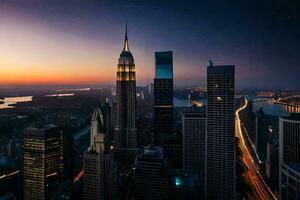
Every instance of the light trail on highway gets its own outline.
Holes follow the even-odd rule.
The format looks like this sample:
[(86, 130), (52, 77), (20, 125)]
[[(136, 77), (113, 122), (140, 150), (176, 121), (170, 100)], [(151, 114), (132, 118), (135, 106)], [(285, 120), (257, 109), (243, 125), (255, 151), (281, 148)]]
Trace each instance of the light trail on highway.
[(18, 170), (11, 172), (7, 174), (4, 174), (0, 176), (0, 180), (3, 179), (5, 179), (13, 177), (17, 175), (19, 175), (19, 170)]
[[(248, 169), (246, 173), (245, 174), (246, 179), (247, 179), (252, 187), (253, 191), (253, 195), (255, 199), (270, 200), (275, 200), (277, 199), (268, 186), (265, 182), (262, 176), (259, 171), (259, 166), (257, 165), (258, 161), (256, 156), (253, 156), (251, 150), (249, 150), (248, 143), (246, 141), (248, 138), (250, 144), (252, 144), (249, 137), (247, 138), (246, 138), (246, 137), (242, 130), (240, 117), (239, 113), (246, 108), (248, 104), (248, 100), (244, 97), (244, 105), (237, 109), (235, 114), (236, 116), (236, 134), (240, 140), (241, 142), (239, 143), (241, 151), (242, 151), (242, 159), (244, 163), (247, 167)], [(256, 152), (255, 149), (251, 149), (255, 152)]]

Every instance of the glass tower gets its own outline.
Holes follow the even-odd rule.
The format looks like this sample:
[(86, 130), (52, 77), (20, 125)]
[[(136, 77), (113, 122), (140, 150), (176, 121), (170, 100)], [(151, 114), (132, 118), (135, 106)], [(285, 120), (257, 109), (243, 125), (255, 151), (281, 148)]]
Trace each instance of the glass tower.
[(279, 156), (280, 178), (280, 182), (279, 186), (280, 192), (280, 199), (285, 200), (290, 199), (288, 200), (293, 200), (300, 199), (300, 115), (292, 113), (290, 117), (279, 117)]
[(206, 191), (207, 199), (235, 199), (235, 123), (235, 86), (234, 82), (235, 72), (233, 65), (217, 66), (213, 66), (211, 61), (210, 64), (207, 68), (207, 120), (206, 151), (207, 156), (206, 177)]
[(49, 198), (56, 185), (60, 182), (62, 178), (63, 168), (63, 132), (57, 128), (43, 129), (31, 128), (25, 129), (24, 140), (24, 200), (30, 200), (32, 199), (37, 200), (41, 200)]
[(155, 139), (155, 143), (160, 146), (163, 142), (163, 136), (168, 135), (172, 133), (173, 123), (173, 55), (172, 51), (166, 51), (162, 52), (155, 52), (155, 68), (154, 91), (154, 117)]

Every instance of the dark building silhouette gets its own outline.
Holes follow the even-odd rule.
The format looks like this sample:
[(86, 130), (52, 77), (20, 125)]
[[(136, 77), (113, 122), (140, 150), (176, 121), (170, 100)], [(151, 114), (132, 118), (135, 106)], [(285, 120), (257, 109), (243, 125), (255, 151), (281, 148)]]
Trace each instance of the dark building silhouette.
[(235, 199), (235, 136), (235, 86), (234, 82), (235, 73), (234, 66), (230, 65), (220, 66), (213, 66), (211, 60), (207, 69), (207, 135), (206, 139), (207, 147), (206, 186), (206, 191), (207, 199)]
[(175, 134), (171, 135), (165, 135), (164, 137), (164, 141), (163, 146), (162, 144), (164, 150), (165, 158), (167, 158), (168, 163), (170, 166), (171, 167), (175, 169), (182, 169), (182, 152), (183, 154), (182, 147), (182, 136), (181, 134), (176, 135)]
[(136, 118), (136, 87), (135, 66), (133, 57), (129, 49), (128, 39), (127, 34), (127, 25), (125, 35), (123, 51), (121, 52), (118, 64), (116, 87), (117, 93), (117, 111), (115, 131), (114, 137), (115, 145), (115, 149), (129, 148), (133, 148), (137, 147), (137, 141)]
[(63, 132), (58, 128), (26, 128), (24, 135), (24, 200), (40, 200), (47, 199), (52, 196), (51, 192), (53, 192), (59, 185), (63, 177)]
[(173, 125), (173, 55), (172, 51), (166, 51), (164, 52), (155, 52), (155, 67), (154, 90), (154, 118), (155, 144), (159, 145), (163, 144), (164, 136), (172, 133)]
[(102, 110), (103, 118), (103, 126), (104, 132), (108, 135), (105, 137), (111, 141), (113, 138), (112, 120), (112, 107), (111, 107), (108, 99), (106, 99), (106, 102), (102, 104), (101, 103), (100, 109)]
[(279, 184), (280, 194), (280, 199), (285, 200), (296, 200), (300, 199), (300, 114), (293, 114), (289, 117), (281, 117), (279, 120), (279, 153), (280, 175), (280, 180)]
[(168, 180), (166, 172), (166, 165), (163, 153), (163, 148), (156, 146), (146, 146), (136, 158), (135, 163), (135, 199), (144, 200), (168, 200)]
[(178, 170), (169, 170), (168, 173), (168, 179), (169, 177), (168, 186), (168, 199), (175, 200), (195, 200), (204, 199), (204, 187), (203, 189), (204, 183), (203, 185), (204, 180), (200, 179), (198, 175), (190, 172)]
[(269, 126), (268, 117), (261, 108), (260, 110), (256, 112), (256, 131), (255, 144), (256, 150), (260, 160), (263, 161), (266, 159), (267, 151), (267, 143), (269, 138), (269, 134), (268, 127)]
[(62, 131), (63, 137), (63, 180), (73, 180), (74, 170), (73, 149), (73, 138), (72, 131), (70, 128), (64, 127), (59, 127), (60, 131)]
[(2, 155), (0, 155), (0, 199), (20, 199), (21, 197), (21, 191), (22, 183), (20, 169), (19, 171), (16, 165), (15, 164), (15, 160), (10, 157)]
[(205, 170), (205, 148), (206, 126), (206, 113), (202, 110), (198, 110), (193, 110), (184, 112), (182, 117), (183, 131), (183, 170), (190, 171), (194, 171), (192, 172), (199, 174), (204, 180)]
[(265, 163), (265, 172), (266, 176), (268, 179), (268, 183), (271, 188), (277, 191), (278, 191), (279, 175), (279, 148), (278, 133), (276, 133), (272, 132), (269, 136), (268, 142), (267, 145), (267, 153)]

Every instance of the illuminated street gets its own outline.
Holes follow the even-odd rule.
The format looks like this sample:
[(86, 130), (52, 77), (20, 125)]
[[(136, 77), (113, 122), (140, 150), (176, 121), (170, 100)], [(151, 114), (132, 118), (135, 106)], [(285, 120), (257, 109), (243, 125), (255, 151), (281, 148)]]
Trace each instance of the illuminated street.
[(247, 107), (248, 101), (245, 97), (245, 101), (243, 106), (236, 110), (236, 132), (237, 136), (240, 138), (240, 148), (242, 152), (242, 158), (245, 165), (247, 166), (248, 170), (245, 175), (247, 180), (248, 180), (252, 187), (253, 191), (253, 195), (255, 199), (260, 199), (269, 200), (276, 199), (272, 192), (263, 179), (258, 170), (259, 168), (256, 163), (258, 163), (256, 157), (252, 155), (252, 151), (248, 150), (249, 146), (247, 142), (245, 141), (246, 137), (245, 138), (245, 133), (242, 132), (241, 126), (241, 122), (239, 116), (239, 112), (243, 110)]
[(16, 176), (19, 175), (19, 170), (17, 170), (12, 172), (11, 172), (7, 174), (4, 174), (0, 176), (0, 180), (3, 179), (8, 179)]

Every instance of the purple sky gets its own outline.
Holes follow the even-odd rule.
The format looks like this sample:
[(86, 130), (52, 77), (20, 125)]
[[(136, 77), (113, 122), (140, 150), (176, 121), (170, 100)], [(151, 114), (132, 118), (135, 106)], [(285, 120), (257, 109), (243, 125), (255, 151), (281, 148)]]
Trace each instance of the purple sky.
[(89, 1), (39, 0), (15, 1), (0, 0), (0, 71), (3, 76), (0, 79), (0, 84), (19, 83), (114, 83), (117, 60), (122, 49), (125, 22), (127, 19), (128, 27), (129, 45), (135, 59), (138, 84), (144, 84), (153, 79), (154, 69), (154, 51), (163, 50), (173, 50), (174, 54), (175, 85), (192, 84), (205, 85), (207, 60), (211, 59), (216, 64), (236, 64), (237, 87), (257, 88), (256, 87), (300, 89), (300, 83), (298, 79), (300, 72), (300, 30), (299, 3), (279, 4), (272, 0), (263, 1), (225, 1), (220, 0), (200, 1), (155, 1), (134, 0), (126, 1), (115, 0), (111, 1)]

